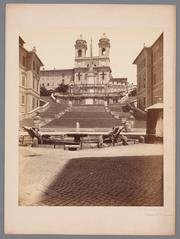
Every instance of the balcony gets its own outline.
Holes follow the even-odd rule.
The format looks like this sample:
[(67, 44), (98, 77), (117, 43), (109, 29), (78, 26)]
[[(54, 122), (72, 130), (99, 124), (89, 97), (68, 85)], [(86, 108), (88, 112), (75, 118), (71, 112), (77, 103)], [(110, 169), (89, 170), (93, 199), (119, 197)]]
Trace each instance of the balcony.
[(86, 92), (88, 93), (82, 92), (84, 93), (72, 93), (71, 95), (71, 93), (64, 95), (66, 94), (62, 94), (56, 93), (56, 94), (59, 98), (70, 99), (78, 98), (82, 99), (91, 98), (102, 98), (102, 99), (106, 98), (121, 97), (123, 96), (118, 92), (119, 93), (115, 92), (111, 93), (103, 92), (104, 93), (100, 92), (95, 93), (93, 92)]
[(103, 88), (107, 86), (104, 84), (80, 84), (78, 85), (77, 83), (76, 85), (72, 85), (69, 87), (74, 88)]

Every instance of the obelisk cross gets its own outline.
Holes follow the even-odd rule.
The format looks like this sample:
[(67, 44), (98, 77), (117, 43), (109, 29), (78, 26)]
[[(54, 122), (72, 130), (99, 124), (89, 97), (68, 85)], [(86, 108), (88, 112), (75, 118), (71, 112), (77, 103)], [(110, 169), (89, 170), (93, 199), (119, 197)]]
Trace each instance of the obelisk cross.
[(102, 80), (104, 80), (106, 74), (103, 72), (102, 71), (101, 77), (102, 75)]
[(79, 82), (80, 81), (82, 74), (80, 74), (80, 71), (77, 75), (78, 77)]

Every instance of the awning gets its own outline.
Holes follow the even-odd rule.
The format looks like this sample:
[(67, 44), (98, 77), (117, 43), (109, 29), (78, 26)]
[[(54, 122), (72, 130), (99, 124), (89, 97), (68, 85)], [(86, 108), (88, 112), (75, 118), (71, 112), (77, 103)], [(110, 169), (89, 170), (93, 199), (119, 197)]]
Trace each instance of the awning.
[(145, 111), (147, 111), (153, 109), (163, 109), (163, 103), (158, 103), (154, 104), (146, 108)]

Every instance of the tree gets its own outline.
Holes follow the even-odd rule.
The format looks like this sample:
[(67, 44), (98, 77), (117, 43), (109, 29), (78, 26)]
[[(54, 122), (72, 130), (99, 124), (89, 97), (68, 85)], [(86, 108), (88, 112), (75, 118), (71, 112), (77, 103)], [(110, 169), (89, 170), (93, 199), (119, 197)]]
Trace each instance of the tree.
[(69, 88), (69, 86), (63, 83), (61, 83), (56, 89), (57, 92), (62, 93), (67, 93)]
[(41, 86), (40, 89), (40, 96), (50, 96), (52, 92), (52, 90), (47, 90), (45, 86)]
[(137, 89), (133, 89), (129, 94), (129, 96), (137, 96)]

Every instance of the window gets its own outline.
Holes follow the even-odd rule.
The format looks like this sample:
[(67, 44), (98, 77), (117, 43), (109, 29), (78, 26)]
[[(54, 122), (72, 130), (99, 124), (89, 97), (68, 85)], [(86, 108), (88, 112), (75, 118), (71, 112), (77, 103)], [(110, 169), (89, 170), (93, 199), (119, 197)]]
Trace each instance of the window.
[(32, 107), (34, 110), (35, 106), (35, 98), (33, 96), (32, 101)]
[(140, 91), (141, 87), (141, 78), (139, 76), (138, 81), (138, 88)]
[(37, 80), (37, 92), (39, 89), (39, 82)]
[(156, 84), (156, 67), (153, 67), (153, 84)]
[(106, 51), (106, 49), (104, 48), (102, 48), (102, 55), (105, 55)]
[(36, 69), (38, 75), (39, 72), (39, 68), (38, 65)]
[(82, 50), (78, 50), (78, 57), (81, 57), (82, 55)]
[(146, 103), (146, 100), (144, 96), (143, 101), (144, 107)]
[(145, 67), (145, 58), (143, 58), (142, 63), (142, 67)]
[(26, 60), (24, 55), (23, 58), (23, 66), (26, 66)]
[(156, 51), (154, 51), (153, 54), (153, 61), (156, 61)]
[(21, 102), (24, 106), (25, 102), (25, 98), (23, 94), (22, 96)]
[(49, 83), (47, 83), (47, 86), (49, 86)]
[(38, 99), (37, 98), (36, 107), (40, 106), (39, 105)]
[(153, 77), (153, 84), (156, 84), (156, 74), (154, 72)]
[(25, 87), (25, 76), (22, 76), (22, 86)]
[(146, 82), (144, 77), (143, 83), (144, 89), (146, 86)]
[(35, 62), (33, 60), (33, 70), (35, 70)]
[(35, 78), (33, 78), (33, 89), (35, 89)]

